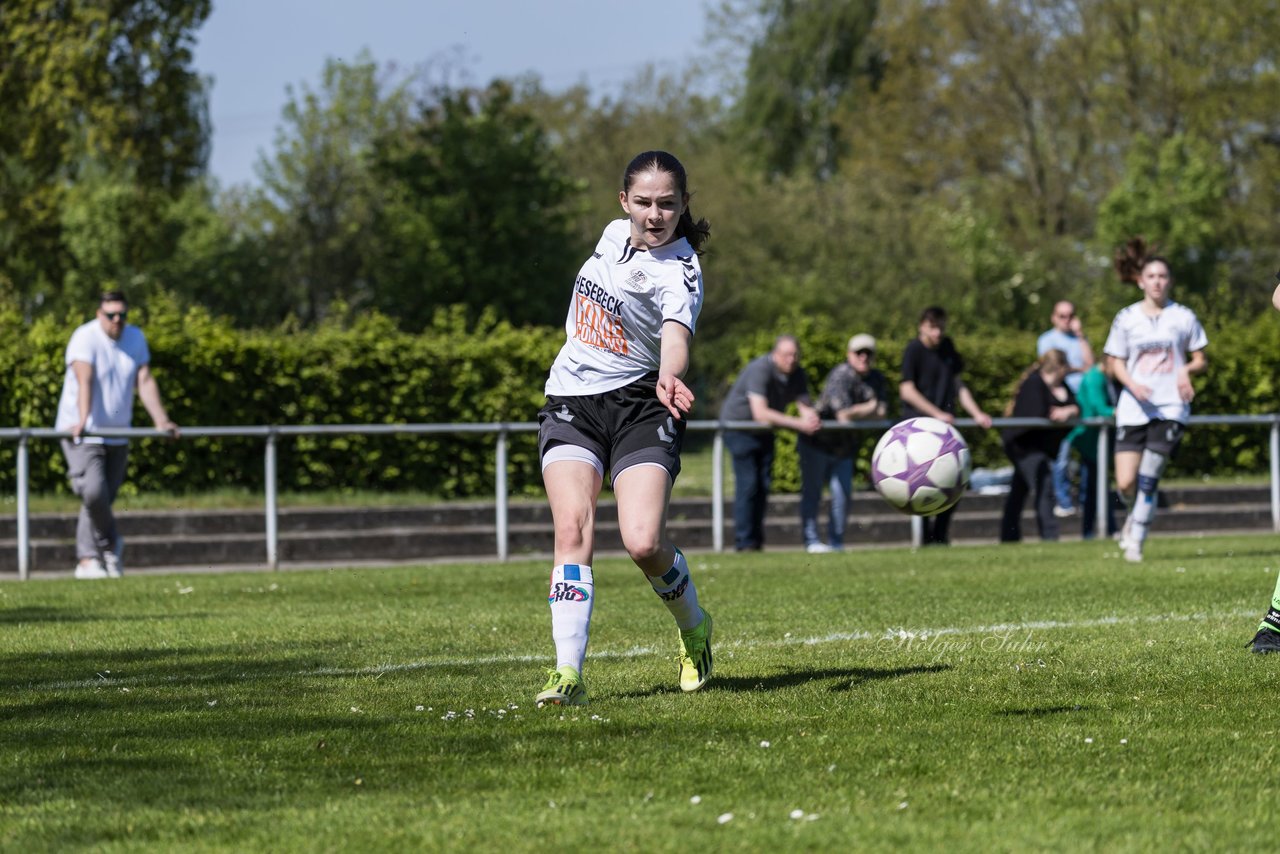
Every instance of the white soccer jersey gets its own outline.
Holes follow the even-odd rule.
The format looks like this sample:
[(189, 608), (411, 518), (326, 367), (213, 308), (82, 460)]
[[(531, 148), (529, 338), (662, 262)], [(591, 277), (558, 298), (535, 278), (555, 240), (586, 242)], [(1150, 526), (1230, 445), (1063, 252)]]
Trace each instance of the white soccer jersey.
[(1104, 346), (1106, 355), (1124, 359), (1131, 379), (1152, 389), (1149, 401), (1140, 402), (1126, 389), (1121, 394), (1115, 410), (1116, 425), (1137, 426), (1157, 418), (1187, 423), (1191, 407), (1181, 399), (1177, 387), (1177, 371), (1186, 364), (1188, 354), (1205, 348), (1208, 342), (1206, 334), (1194, 312), (1175, 301), (1167, 303), (1159, 315), (1152, 317), (1144, 313), (1141, 301), (1122, 309), (1116, 316)]
[(607, 225), (594, 252), (578, 273), (566, 322), (567, 339), (552, 367), (544, 391), (549, 395), (579, 396), (609, 391), (626, 385), (659, 368), (661, 331), (666, 320), (680, 323), (693, 332), (703, 301), (703, 281), (697, 255), (684, 237), (647, 252), (630, 246), (630, 222), (622, 218)]

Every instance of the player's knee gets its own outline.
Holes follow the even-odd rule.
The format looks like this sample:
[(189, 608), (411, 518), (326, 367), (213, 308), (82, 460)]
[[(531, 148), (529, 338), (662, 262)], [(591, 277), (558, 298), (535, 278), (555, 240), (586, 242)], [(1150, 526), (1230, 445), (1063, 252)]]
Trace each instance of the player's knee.
[(593, 528), (594, 520), (589, 514), (580, 516), (576, 515), (566, 519), (557, 518), (554, 525), (555, 541), (558, 548), (576, 548), (585, 544), (588, 538), (588, 532)]
[(633, 561), (639, 563), (643, 563), (651, 561), (661, 553), (663, 544), (657, 528), (639, 527), (623, 531), (622, 535), (624, 547)]

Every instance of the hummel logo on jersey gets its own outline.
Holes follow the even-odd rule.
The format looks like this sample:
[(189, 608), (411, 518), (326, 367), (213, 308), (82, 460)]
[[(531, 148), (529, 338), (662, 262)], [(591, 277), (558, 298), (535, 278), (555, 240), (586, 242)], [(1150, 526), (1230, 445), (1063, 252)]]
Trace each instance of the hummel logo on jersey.
[(638, 290), (644, 287), (647, 281), (647, 275), (641, 270), (635, 270), (628, 277), (625, 283), (626, 286), (634, 290)]
[(675, 430), (672, 416), (668, 416), (666, 422), (666, 430), (661, 425), (657, 429), (657, 433), (660, 441), (670, 444), (674, 442), (675, 436)]
[(587, 601), (590, 597), (585, 588), (573, 585), (563, 582), (557, 582), (552, 588), (548, 598), (549, 603), (562, 601), (581, 602)]
[(594, 259), (598, 259), (602, 258), (602, 254), (599, 252), (594, 252), (593, 251), (592, 256)]
[(563, 405), (560, 411), (553, 412), (554, 415), (561, 420), (566, 422), (570, 422), (576, 417), (568, 412), (567, 405)]
[(692, 262), (692, 256), (677, 256), (684, 269), (684, 283), (687, 289), (691, 293), (696, 292), (698, 277), (697, 272)]

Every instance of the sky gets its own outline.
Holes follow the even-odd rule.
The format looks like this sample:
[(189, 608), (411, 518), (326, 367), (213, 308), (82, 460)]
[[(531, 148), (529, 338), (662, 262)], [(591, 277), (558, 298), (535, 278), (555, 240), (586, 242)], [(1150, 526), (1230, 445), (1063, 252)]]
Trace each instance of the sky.
[(646, 65), (677, 70), (693, 55), (703, 52), (706, 10), (713, 0), (648, 0), (642, 4), (612, 0), (269, 0), (214, 0), (212, 13), (197, 33), (194, 67), (212, 80), (210, 114), (213, 130), (210, 170), (222, 186), (257, 182), (253, 167), (261, 153), (270, 153), (289, 85), (317, 87), (326, 58), (352, 60), (366, 47), (380, 67), (393, 63), (404, 70), (450, 58), (470, 76), (459, 82), (481, 85), (496, 77), (512, 77), (532, 71), (541, 76), (545, 90), (558, 91), (578, 83), (589, 83), (593, 92), (613, 94)]

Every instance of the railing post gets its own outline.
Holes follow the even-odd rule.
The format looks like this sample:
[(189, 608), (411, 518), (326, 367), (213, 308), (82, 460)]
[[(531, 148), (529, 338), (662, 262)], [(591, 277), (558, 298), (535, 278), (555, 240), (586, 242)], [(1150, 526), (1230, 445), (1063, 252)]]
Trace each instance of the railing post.
[(495, 520), (497, 543), (497, 556), (500, 561), (507, 561), (509, 556), (508, 497), (507, 465), (508, 445), (508, 432), (504, 424), (499, 429), (497, 436), (495, 482)]
[(1270, 497), (1273, 531), (1280, 532), (1280, 416), (1277, 420), (1273, 420), (1270, 429), (1269, 445), (1270, 455)]
[(271, 570), (279, 570), (278, 535), (277, 476), (277, 429), (269, 426), (267, 435), (264, 455), (265, 519), (267, 563)]
[(724, 468), (723, 464), (724, 446), (724, 429), (717, 428), (714, 433), (713, 440), (712, 483), (712, 508), (713, 550), (718, 553), (724, 552)]
[(17, 528), (18, 568), (20, 580), (27, 580), (29, 576), (30, 562), (29, 511), (29, 473), (28, 438), (24, 430), (19, 436), (17, 451)]
[(1110, 504), (1111, 492), (1109, 480), (1108, 452), (1109, 444), (1109, 427), (1105, 424), (1100, 427), (1097, 442), (1097, 453), (1096, 478), (1097, 482), (1094, 486), (1096, 494), (1095, 536), (1105, 540), (1109, 535), (1107, 528), (1107, 521), (1110, 517)]

